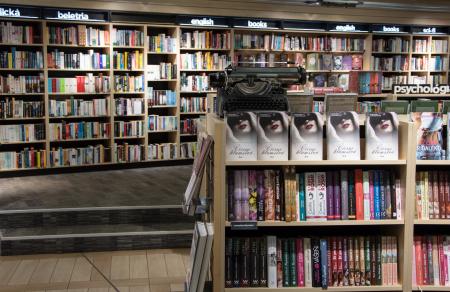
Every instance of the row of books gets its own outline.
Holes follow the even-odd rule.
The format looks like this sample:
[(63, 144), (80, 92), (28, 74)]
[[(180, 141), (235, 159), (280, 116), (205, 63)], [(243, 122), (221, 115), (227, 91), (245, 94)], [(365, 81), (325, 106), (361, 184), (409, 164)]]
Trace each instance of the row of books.
[(421, 171), (416, 173), (416, 179), (415, 183), (416, 187), (416, 219), (450, 219), (450, 196), (449, 173), (444, 171)]
[(428, 67), (429, 70), (432, 71), (446, 71), (448, 67), (448, 59), (447, 57), (439, 56), (433, 56), (429, 58)]
[(115, 99), (115, 114), (118, 116), (139, 115), (145, 114), (144, 101), (142, 98), (117, 98), (119, 99)]
[(323, 54), (314, 53), (310, 54), (307, 54), (306, 63), (306, 70), (362, 70), (363, 64), (363, 59), (362, 55), (341, 55)]
[(210, 90), (209, 83), (209, 77), (208, 75), (204, 73), (201, 75), (187, 75), (186, 73), (182, 73), (180, 79), (181, 91), (197, 91), (201, 92), (204, 91), (208, 91)]
[(110, 59), (109, 54), (95, 52), (94, 50), (88, 50), (86, 54), (81, 52), (75, 53), (66, 53), (62, 51), (57, 50), (47, 53), (47, 63), (49, 69), (81, 69), (85, 70), (96, 69), (110, 69)]
[(22, 124), (18, 125), (0, 125), (0, 142), (4, 143), (25, 142), (32, 142), (45, 140), (45, 124)]
[(393, 76), (382, 76), (382, 89), (385, 90), (392, 90), (394, 84), (407, 84), (408, 80), (408, 76), (406, 75), (397, 75)]
[(15, 47), (11, 47), (11, 51), (0, 51), (0, 68), (9, 69), (40, 69), (44, 68), (44, 64), (43, 55), (41, 51), (18, 51)]
[(428, 40), (426, 39), (414, 39), (412, 44), (412, 48), (413, 52), (418, 53), (426, 53), (429, 51), (428, 48)]
[(400, 53), (409, 52), (410, 43), (409, 39), (407, 39), (399, 37), (394, 37), (390, 38), (386, 38), (374, 39), (372, 41), (372, 52), (379, 52)]
[(410, 57), (398, 55), (400, 56), (384, 57), (378, 57), (372, 56), (371, 59), (372, 69), (374, 70), (385, 71), (407, 71), (409, 68), (409, 58)]
[(184, 70), (185, 69), (209, 70), (213, 69), (222, 70), (229, 66), (231, 63), (231, 56), (222, 54), (208, 52), (204, 53), (200, 52), (197, 52), (192, 54), (188, 53), (182, 54), (180, 56), (180, 69)]
[(162, 33), (157, 35), (148, 37), (149, 48), (149, 52), (164, 53), (176, 53), (177, 51), (177, 39), (174, 37)]
[(112, 155), (112, 162), (115, 163), (131, 163), (136, 162), (145, 161), (145, 146), (143, 145), (135, 145), (126, 143), (122, 144), (120, 144), (114, 143), (112, 147), (113, 154)]
[(112, 30), (112, 42), (114, 46), (127, 46), (131, 47), (136, 46), (144, 46), (144, 32), (137, 30), (118, 29), (114, 28)]
[(127, 121), (129, 122), (121, 121), (118, 121), (114, 122), (114, 134), (116, 138), (125, 137), (142, 137), (145, 135), (144, 126), (144, 121)]
[(177, 65), (175, 64), (161, 62), (163, 63), (161, 63), (157, 65), (147, 65), (146, 70), (147, 68), (147, 72), (148, 80), (153, 81), (151, 80), (172, 79), (176, 79), (177, 77)]
[(378, 170), (363, 171), (362, 169), (319, 172), (296, 173), (294, 168), (285, 168), (283, 172), (277, 169), (253, 170), (230, 170), (227, 174), (228, 221), (316, 221), (339, 220), (366, 220), (401, 219), (402, 197), (400, 186), (400, 181), (393, 172)]
[[(350, 75), (350, 84), (349, 86), (350, 92), (358, 92), (361, 94), (378, 94), (382, 92), (382, 73), (378, 72), (352, 72)], [(359, 75), (356, 79), (352, 73)], [(356, 82), (357, 80), (357, 84), (355, 84)]]
[(432, 39), (431, 44), (431, 52), (434, 53), (447, 53), (448, 51), (448, 40), (444, 39), (443, 40), (439, 39)]
[(194, 31), (185, 31), (181, 33), (181, 48), (184, 49), (231, 49), (231, 36), (230, 32), (210, 31), (200, 31), (196, 30)]
[(413, 285), (422, 286), (430, 285), (437, 286), (450, 286), (450, 237), (446, 235), (428, 235), (422, 236), (414, 236), (413, 253), (413, 261), (412, 265), (413, 269)]
[(6, 97), (6, 98), (0, 101), (0, 119), (17, 118), (43, 117), (45, 114), (44, 102), (40, 101), (26, 101), (18, 99)]
[(315, 237), (306, 237), (288, 238), (269, 235), (265, 237), (227, 237), (225, 244), (225, 287), (266, 287), (270, 288), (293, 287), (320, 287), (324, 289), (328, 287), (366, 286), (393, 286), (398, 285), (398, 242), (396, 236), (339, 236), (319, 238)]
[(174, 116), (165, 116), (153, 115), (149, 115), (148, 118), (148, 131), (176, 131), (178, 128), (178, 117)]
[(360, 102), (357, 102), (357, 110), (356, 108), (357, 113), (362, 114), (368, 113), (371, 112), (381, 112), (381, 101), (364, 101)]
[(81, 147), (73, 148), (62, 148), (64, 147), (53, 148), (49, 151), (50, 165), (52, 167), (75, 166), (90, 165), (103, 163), (110, 162), (110, 149), (101, 144), (94, 146)]
[(196, 157), (198, 150), (198, 146), (197, 142), (184, 142), (180, 143), (180, 158), (187, 159), (192, 159), (195, 157)]
[(5, 44), (29, 44), (40, 43), (42, 39), (39, 39), (39, 30), (31, 25), (15, 25), (11, 22), (0, 22), (0, 43)]
[(426, 56), (420, 56), (418, 57), (412, 57), (411, 60), (411, 65), (410, 67), (412, 71), (417, 70), (427, 70), (428, 68), (428, 57)]
[(50, 44), (67, 45), (90, 46), (106, 46), (110, 44), (110, 38), (109, 31), (100, 28), (92, 27), (88, 27), (85, 25), (79, 24), (81, 25), (68, 26), (70, 27), (52, 26), (46, 27), (48, 37), (48, 41)]
[(190, 134), (192, 135), (197, 134), (197, 123), (198, 119), (182, 119), (180, 122), (180, 134)]
[(68, 123), (64, 121), (60, 123), (49, 123), (49, 137), (50, 141), (75, 140), (92, 139), (103, 138), (107, 138), (111, 137), (110, 123), (96, 122), (74, 122)]
[(409, 79), (409, 83), (412, 84), (427, 84), (427, 77), (422, 75), (411, 75)]
[(204, 97), (181, 97), (180, 100), (180, 112), (184, 113), (195, 112), (206, 112), (207, 104), (207, 99)]
[(145, 76), (143, 75), (134, 76), (130, 75), (128, 73), (124, 75), (115, 75), (114, 78), (114, 91), (117, 93), (138, 92), (144, 92), (145, 88), (146, 88), (145, 81)]
[(136, 51), (128, 52), (129, 51), (122, 52), (114, 51), (113, 55), (113, 59), (114, 69), (127, 70), (136, 70), (143, 69), (144, 67), (144, 54), (138, 50), (134, 50)]
[(109, 115), (108, 106), (108, 99), (88, 99), (90, 100), (76, 99), (72, 96), (70, 99), (60, 100), (55, 100), (53, 99), (49, 100), (49, 117), (58, 117), (81, 116), (91, 117), (96, 116), (105, 116)]
[(48, 92), (51, 93), (110, 93), (110, 77), (102, 74), (96, 75), (92, 73), (87, 73), (86, 76), (66, 77), (48, 77)]
[[(285, 54), (265, 53), (264, 52), (252, 54), (242, 54), (238, 52), (234, 55), (233, 63), (243, 67), (275, 67), (277, 62), (284, 62), (289, 61)], [(296, 58), (295, 64), (304, 67), (304, 60), (302, 55), (300, 58)], [(295, 55), (301, 55), (300, 53)]]
[(46, 159), (46, 150), (37, 149), (31, 148), (25, 148), (19, 152), (0, 152), (0, 170), (11, 169), (19, 169), (40, 168), (44, 168), (47, 166)]
[(169, 90), (156, 90), (152, 87), (148, 87), (148, 106), (175, 106), (177, 103), (177, 96), (175, 91)]
[(446, 83), (446, 79), (445, 75), (433, 74), (430, 77), (432, 86), (433, 85), (439, 85), (444, 84)]
[(44, 75), (45, 74), (41, 73), (35, 76), (14, 76), (10, 74), (6, 76), (0, 76), (0, 93), (16, 94), (35, 93), (44, 93)]
[(316, 74), (310, 74), (310, 79), (312, 79), (312, 86), (315, 88), (323, 88), (321, 87), (328, 88), (337, 87), (342, 88), (342, 92), (348, 91), (349, 90), (350, 80), (350, 75), (348, 74), (335, 74), (318, 73)]
[(148, 147), (148, 159), (151, 160), (162, 160), (177, 159), (178, 157), (178, 147), (176, 143), (163, 143), (159, 144), (149, 144)]

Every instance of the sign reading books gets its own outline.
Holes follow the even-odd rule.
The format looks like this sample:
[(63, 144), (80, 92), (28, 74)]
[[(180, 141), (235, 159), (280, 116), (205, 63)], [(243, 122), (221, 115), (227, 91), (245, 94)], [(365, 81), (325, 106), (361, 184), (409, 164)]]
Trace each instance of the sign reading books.
[(257, 130), (258, 134), (258, 160), (288, 160), (289, 137), (289, 132), (288, 115), (284, 112), (264, 112), (258, 114), (258, 126)]
[(419, 34), (447, 34), (447, 27), (442, 27), (436, 26), (438, 27), (430, 26), (416, 26), (412, 27), (412, 33)]
[(228, 113), (225, 118), (226, 128), (226, 159), (230, 161), (243, 160), (257, 160), (257, 122), (255, 113), (249, 112), (240, 112), (238, 113)]
[(369, 26), (365, 24), (355, 23), (329, 23), (328, 25), (328, 29), (329, 31), (342, 32), (368, 32), (369, 30)]
[(327, 26), (326, 27), (326, 23), (322, 22), (317, 22), (297, 21), (282, 21), (282, 25), (283, 29), (289, 30), (293, 30), (314, 31), (325, 31)]
[(360, 145), (359, 122), (359, 117), (357, 113), (352, 111), (348, 111), (344, 112), (332, 112), (328, 114), (327, 121), (327, 160), (360, 160)]
[(417, 140), (416, 159), (421, 160), (440, 160), (446, 155), (443, 155), (442, 127), (443, 123), (442, 113), (430, 112), (411, 112), (411, 120), (415, 125), (417, 129)]
[(226, 18), (222, 17), (199, 16), (185, 16), (181, 15), (176, 17), (176, 21), (179, 25), (188, 26), (195, 26), (216, 27), (227, 27), (229, 26)]
[(372, 25), (372, 32), (389, 33), (397, 33), (395, 34), (402, 33), (409, 33), (410, 29), (408, 26), (397, 25), (387, 24), (375, 24), (377, 25)]
[(291, 143), (291, 147), (290, 160), (323, 160), (323, 121), (321, 113), (296, 113), (292, 114), (290, 131)]
[(373, 112), (374, 113), (367, 113), (365, 126), (366, 132), (365, 139), (366, 143), (365, 158), (367, 160), (398, 160), (398, 131), (399, 121), (396, 113), (392, 112), (381, 112), (377, 113)]
[(44, 19), (51, 19), (69, 21), (84, 21), (101, 22), (108, 21), (108, 13), (106, 12), (95, 11), (83, 10), (78, 10), (56, 9), (44, 9)]
[(449, 94), (450, 92), (450, 85), (441, 85), (419, 84), (406, 84), (402, 85), (397, 84), (393, 85), (393, 90), (394, 94), (431, 94), (435, 95), (440, 94)]
[(36, 8), (28, 7), (6, 6), (0, 6), (0, 17), (17, 18), (39, 18), (41, 14), (41, 13), (40, 9)]
[(281, 24), (277, 21), (271, 20), (249, 19), (239, 18), (235, 18), (234, 20), (233, 18), (233, 27), (247, 28), (258, 29), (279, 29)]

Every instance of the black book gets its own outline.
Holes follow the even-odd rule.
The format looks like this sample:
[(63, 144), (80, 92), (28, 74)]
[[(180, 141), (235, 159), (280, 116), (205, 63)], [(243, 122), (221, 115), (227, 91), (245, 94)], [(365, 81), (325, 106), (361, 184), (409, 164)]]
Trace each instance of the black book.
[(391, 187), (391, 201), (392, 215), (392, 219), (397, 219), (397, 204), (396, 191), (397, 193), (396, 186), (396, 177), (394, 172), (391, 172), (390, 177), (391, 175), (391, 181), (390, 179)]
[(232, 238), (228, 238), (226, 239), (225, 252), (225, 288), (229, 288), (233, 287), (233, 266), (234, 268), (233, 261), (233, 240)]
[(311, 241), (311, 246), (312, 266), (312, 287), (322, 287), (321, 280), (321, 275), (320, 254), (320, 240), (317, 238), (312, 238)]
[(259, 287), (260, 283), (259, 279), (260, 275), (260, 270), (259, 272), (260, 266), (259, 264), (260, 258), (259, 254), (266, 251), (260, 251), (259, 249), (260, 245), (259, 242), (260, 238), (253, 238), (251, 239), (250, 248), (250, 285), (253, 287)]
[(377, 236), (376, 239), (376, 282), (373, 282), (377, 285), (382, 285), (382, 247), (381, 236)]
[(289, 265), (290, 279), (291, 281), (290, 286), (293, 287), (297, 287), (298, 282), (297, 275), (297, 259), (296, 254), (297, 256), (296, 245), (296, 240), (294, 239), (289, 239)]
[(371, 258), (370, 262), (371, 268), (370, 266), (371, 273), (370, 284), (372, 285), (376, 285), (377, 273), (377, 254), (376, 250), (377, 248), (376, 239), (375, 237), (371, 237), (370, 240), (370, 254)]
[(290, 267), (289, 258), (289, 251), (290, 253), (289, 246), (289, 240), (287, 239), (283, 239), (281, 240), (282, 252), (282, 268), (283, 274), (282, 272), (283, 280), (283, 287), (290, 287), (291, 285), (290, 275), (289, 271)]
[(240, 259), (241, 257), (241, 262), (240, 269), (241, 267), (240, 280), (240, 287), (249, 287), (250, 285), (250, 238), (244, 238), (239, 241), (241, 241), (240, 246), (241, 244), (241, 252)]
[(259, 258), (259, 279), (260, 287), (267, 287), (268, 283), (267, 278), (267, 249), (266, 238), (264, 237), (265, 238), (261, 238), (257, 241), (261, 244), (260, 245), (259, 251), (260, 249)]
[(233, 287), (240, 287), (240, 267), (242, 263), (240, 261), (240, 239), (238, 238), (233, 238), (233, 256), (232, 254), (233, 260), (232, 258), (233, 268), (232, 270), (233, 274)]
[(228, 219), (229, 221), (233, 221), (235, 220), (234, 211), (234, 175), (233, 171), (229, 171), (228, 174), (228, 184), (227, 188), (228, 192), (227, 191), (228, 199)]

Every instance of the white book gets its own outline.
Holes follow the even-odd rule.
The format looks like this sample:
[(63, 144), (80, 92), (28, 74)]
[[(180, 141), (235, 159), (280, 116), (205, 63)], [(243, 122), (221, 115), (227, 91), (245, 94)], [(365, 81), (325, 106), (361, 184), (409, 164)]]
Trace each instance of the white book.
[(267, 272), (268, 288), (277, 288), (277, 241), (276, 236), (267, 236)]
[(437, 238), (438, 237), (434, 236), (432, 238), (432, 253), (433, 273), (434, 285), (439, 285), (440, 276), (439, 271), (439, 264), (438, 247)]
[(332, 112), (328, 114), (327, 125), (327, 160), (360, 160), (360, 146), (359, 123), (359, 115), (355, 112)]
[(311, 250), (311, 238), (304, 238), (303, 244), (304, 250), (304, 273), (305, 287), (312, 287), (312, 271)]
[(308, 172), (306, 173), (305, 174), (305, 198), (306, 216), (306, 220), (309, 221), (314, 221), (316, 212), (315, 207), (315, 203), (314, 199), (316, 198), (316, 189), (315, 182), (316, 184), (315, 173), (313, 172)]
[(203, 257), (203, 260), (201, 268), (200, 275), (198, 283), (197, 292), (203, 292), (204, 290), (204, 286), (208, 272), (210, 264), (210, 258), (213, 241), (214, 233), (214, 227), (213, 223), (206, 223), (207, 238), (205, 250)]
[(258, 125), (257, 129), (258, 137), (257, 142), (258, 140), (258, 160), (268, 160), (272, 161), (277, 160), (288, 160), (289, 152), (288, 150), (289, 146), (289, 130), (288, 117), (285, 112), (264, 112), (258, 114)]
[[(369, 176), (369, 172), (367, 171), (363, 171), (363, 195), (364, 215), (364, 220), (370, 220), (370, 193)], [(398, 217), (398, 212), (397, 215)]]
[(187, 272), (186, 281), (190, 291), (197, 291), (198, 282), (204, 254), (207, 240), (207, 232), (206, 228), (205, 223), (201, 222), (196, 222), (194, 230), (192, 243), (191, 248), (189, 269)]
[(251, 112), (242, 112), (238, 113), (233, 113), (227, 114), (225, 118), (226, 127), (226, 160), (232, 161), (241, 160), (257, 160), (257, 130), (256, 115)]
[(296, 173), (296, 178), (295, 185), (296, 187), (295, 192), (295, 196), (296, 212), (296, 216), (297, 220), (295, 221), (300, 221), (300, 201), (299, 194), (300, 196), (299, 184), (300, 174), (298, 173)]
[(366, 122), (366, 132), (365, 139), (366, 143), (365, 158), (367, 160), (398, 160), (398, 129), (399, 121), (396, 113), (392, 112), (382, 112), (378, 113), (372, 112), (374, 113), (367, 113)]
[(291, 141), (290, 160), (323, 160), (323, 119), (321, 113), (297, 113), (292, 115), (290, 133)]
[(326, 173), (324, 172), (316, 172), (315, 177), (315, 184), (316, 190), (314, 200), (315, 216), (317, 221), (326, 221), (327, 219), (327, 202), (326, 179)]

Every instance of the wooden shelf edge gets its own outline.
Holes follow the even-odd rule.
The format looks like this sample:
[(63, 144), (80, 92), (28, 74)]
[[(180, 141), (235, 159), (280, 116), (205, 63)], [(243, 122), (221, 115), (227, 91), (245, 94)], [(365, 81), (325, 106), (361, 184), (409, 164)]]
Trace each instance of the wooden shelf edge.
[(450, 219), (430, 219), (426, 220), (420, 219), (415, 219), (414, 221), (414, 225), (449, 225), (450, 227)]
[(426, 165), (433, 166), (439, 166), (437, 165), (446, 166), (450, 166), (450, 160), (417, 160), (416, 163), (416, 165), (421, 165), (428, 166)]
[(450, 287), (448, 286), (413, 286), (412, 289), (414, 291), (450, 291)]
[[(316, 288), (306, 287), (288, 287), (272, 288), (260, 287), (238, 288), (225, 288), (225, 292), (235, 292), (258, 291), (272, 292), (295, 291), (309, 292), (326, 291), (340, 291), (344, 292), (357, 291), (402, 291), (403, 287), (399, 285), (397, 286), (357, 286), (335, 287), (328, 287), (325, 291), (320, 287)], [(445, 290), (450, 292), (450, 290)], [(437, 289), (433, 291), (438, 291)]]
[[(297, 221), (293, 222), (277, 221), (258, 221), (257, 224), (258, 227), (304, 227), (323, 226), (321, 227), (328, 226), (361, 226), (374, 225), (378, 226), (383, 225), (388, 225), (399, 226), (404, 225), (404, 220), (395, 220), (391, 219), (389, 220), (371, 220), (367, 221), (359, 220), (341, 220), (319, 221)], [(226, 227), (231, 227), (231, 222), (227, 221), (225, 224)]]
[(350, 160), (346, 161), (342, 160), (322, 160), (300, 161), (291, 160), (287, 161), (225, 161), (226, 166), (353, 166), (378, 166), (387, 165), (406, 165), (406, 160), (356, 160)]

